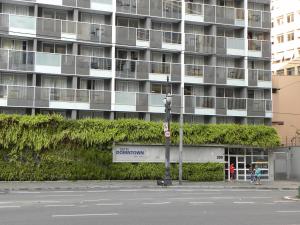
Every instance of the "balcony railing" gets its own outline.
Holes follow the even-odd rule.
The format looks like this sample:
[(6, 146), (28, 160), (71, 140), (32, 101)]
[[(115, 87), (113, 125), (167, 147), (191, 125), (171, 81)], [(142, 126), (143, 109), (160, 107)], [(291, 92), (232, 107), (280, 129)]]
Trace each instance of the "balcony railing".
[(193, 64), (185, 64), (185, 76), (199, 77), (203, 77), (204, 75), (204, 66), (201, 66)]
[[(77, 103), (84, 103), (87, 105), (80, 105), (86, 109), (110, 109), (111, 105), (111, 92), (109, 91), (96, 90), (74, 89), (68, 88), (66, 89), (62, 88), (40, 87), (21, 86), (13, 85), (0, 85), (0, 99), (6, 100), (6, 106), (25, 106), (29, 107), (52, 108), (61, 108), (63, 109), (72, 107), (77, 108), (76, 105), (71, 105)], [(73, 103), (72, 104), (68, 105), (69, 103)]]
[(216, 49), (216, 44), (215, 46), (216, 38), (217, 37), (213, 36), (197, 34), (185, 34), (185, 49), (186, 51), (203, 53), (204, 54), (211, 54), (215, 53)]
[(13, 71), (21, 71), (60, 74), (83, 75), (93, 75), (93, 71), (98, 71), (100, 76), (101, 71), (111, 71), (111, 59), (107, 58), (92, 57), (88, 56), (74, 55), (68, 55), (52, 53), (44, 52), (40, 52), (20, 51), (12, 50), (0, 49), (0, 69), (4, 70)]
[(216, 21), (217, 23), (226, 24), (236, 25), (243, 26), (244, 24), (245, 17), (244, 14), (244, 9), (240, 8), (228, 7), (220, 6), (216, 6)]
[(175, 44), (181, 44), (181, 33), (175, 32), (163, 31), (162, 34), (163, 39), (162, 41), (166, 43)]
[(261, 28), (270, 29), (271, 27), (271, 13), (266, 11), (254, 10), (248, 10), (248, 19), (249, 27)]
[(181, 17), (181, 3), (180, 1), (170, 0), (164, 0), (160, 1), (154, 0), (116, 0), (117, 12), (119, 13), (134, 14), (150, 16), (159, 17), (171, 18), (176, 19), (180, 19)]
[(92, 42), (102, 43), (106, 43), (110, 44), (112, 41), (112, 26), (108, 25), (82, 22), (78, 22), (66, 20), (61, 20), (48, 18), (27, 16), (10, 14), (0, 14), (0, 21), (2, 29), (9, 34), (22, 34), (22, 36), (38, 37), (42, 37), (67, 40), (74, 41), (74, 40)]
[(248, 51), (249, 56), (259, 57), (270, 58), (271, 58), (271, 42), (268, 40), (259, 40), (249, 39), (248, 42), (248, 47), (249, 53)]

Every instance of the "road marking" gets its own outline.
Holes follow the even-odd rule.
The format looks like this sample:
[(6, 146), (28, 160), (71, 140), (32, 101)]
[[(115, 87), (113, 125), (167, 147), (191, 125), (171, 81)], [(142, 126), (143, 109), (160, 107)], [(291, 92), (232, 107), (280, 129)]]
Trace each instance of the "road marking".
[(81, 195), (43, 195), (40, 197), (80, 197), (85, 196), (83, 194)]
[(275, 211), (278, 213), (300, 213), (300, 211)]
[(14, 206), (9, 205), (11, 206), (0, 206), (0, 209), (7, 208), (20, 208), (21, 206), (12, 205)]
[(272, 201), (275, 203), (293, 203), (296, 201), (286, 200), (282, 200), (278, 201)]
[(76, 206), (72, 204), (70, 205), (45, 205), (45, 207), (72, 207)]
[(123, 203), (99, 203), (95, 205), (99, 206), (114, 206), (123, 205)]
[(42, 192), (27, 191), (12, 191), (9, 193), (16, 194), (38, 194)]
[(108, 213), (104, 214), (78, 214), (62, 215), (53, 215), (51, 216), (55, 218), (60, 217), (82, 217), (97, 216), (116, 216), (120, 214), (117, 213)]
[(146, 203), (142, 203), (145, 205), (159, 205), (170, 204), (170, 202), (150, 202)]
[(83, 200), (83, 202), (95, 202), (104, 201), (108, 201), (112, 199), (97, 199), (95, 200)]
[(175, 198), (169, 198), (167, 199), (174, 200), (192, 200), (196, 198), (188, 197), (181, 197), (183, 198), (177, 197), (178, 198), (173, 197)]
[(104, 190), (89, 190), (91, 191), (87, 191), (85, 192), (92, 193), (103, 193), (108, 191)]
[(254, 204), (254, 202), (232, 202), (235, 204)]
[(15, 203), (11, 201), (7, 201), (9, 202), (0, 202), (0, 204), (10, 204)]
[(122, 189), (117, 191), (124, 192), (132, 192), (141, 191), (138, 189)]
[(247, 199), (247, 198), (250, 199), (272, 199), (272, 197), (242, 197), (240, 198)]
[(215, 202), (188, 202), (191, 204), (213, 204)]

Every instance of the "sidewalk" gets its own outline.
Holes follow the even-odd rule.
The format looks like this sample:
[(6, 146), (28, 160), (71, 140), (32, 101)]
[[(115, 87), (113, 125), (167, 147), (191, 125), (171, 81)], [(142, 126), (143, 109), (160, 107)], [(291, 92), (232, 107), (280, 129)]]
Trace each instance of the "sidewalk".
[[(54, 181), (38, 182), (16, 181), (10, 182), (0, 181), (0, 192), (11, 191), (25, 191), (32, 190), (30, 191), (45, 190), (75, 190), (98, 189), (129, 189), (152, 188), (164, 188), (157, 185), (156, 180), (151, 181)], [(260, 185), (252, 184), (248, 182), (185, 182), (181, 185), (178, 184), (178, 181), (173, 181), (173, 185), (167, 188), (182, 188), (208, 189), (206, 188), (215, 189), (227, 189), (225, 188), (234, 189), (259, 189), (282, 190), (297, 190), (300, 185), (300, 182), (292, 181), (284, 181), (264, 182)]]

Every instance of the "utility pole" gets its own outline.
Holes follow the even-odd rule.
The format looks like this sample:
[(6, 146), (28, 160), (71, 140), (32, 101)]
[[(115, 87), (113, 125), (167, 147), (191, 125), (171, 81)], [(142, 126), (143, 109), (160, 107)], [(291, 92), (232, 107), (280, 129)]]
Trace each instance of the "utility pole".
[(184, 87), (181, 87), (181, 99), (180, 116), (180, 129), (179, 133), (180, 137), (179, 150), (179, 183), (181, 186), (182, 182), (182, 177), (183, 169), (182, 171), (183, 155), (182, 157), (183, 151), (183, 113), (184, 95)]
[(165, 133), (166, 142), (165, 149), (165, 171), (164, 186), (172, 185), (172, 183), (170, 171), (170, 148), (171, 140), (170, 127), (171, 111), (171, 107), (172, 97), (170, 92), (169, 81), (169, 75), (167, 78), (166, 97), (164, 100), (165, 108), (165, 128), (166, 126)]

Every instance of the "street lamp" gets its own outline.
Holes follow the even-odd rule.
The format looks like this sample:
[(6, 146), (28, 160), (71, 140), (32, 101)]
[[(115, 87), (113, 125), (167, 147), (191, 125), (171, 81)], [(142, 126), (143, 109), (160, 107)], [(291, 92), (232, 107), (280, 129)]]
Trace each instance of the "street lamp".
[(165, 148), (165, 177), (163, 183), (164, 186), (172, 185), (172, 183), (170, 171), (170, 142), (171, 144), (170, 135), (171, 137), (170, 131), (170, 127), (171, 111), (172, 97), (170, 93), (169, 82), (169, 77), (167, 77), (166, 97), (165, 98), (163, 101), (165, 106), (165, 119), (164, 128), (166, 141)]

